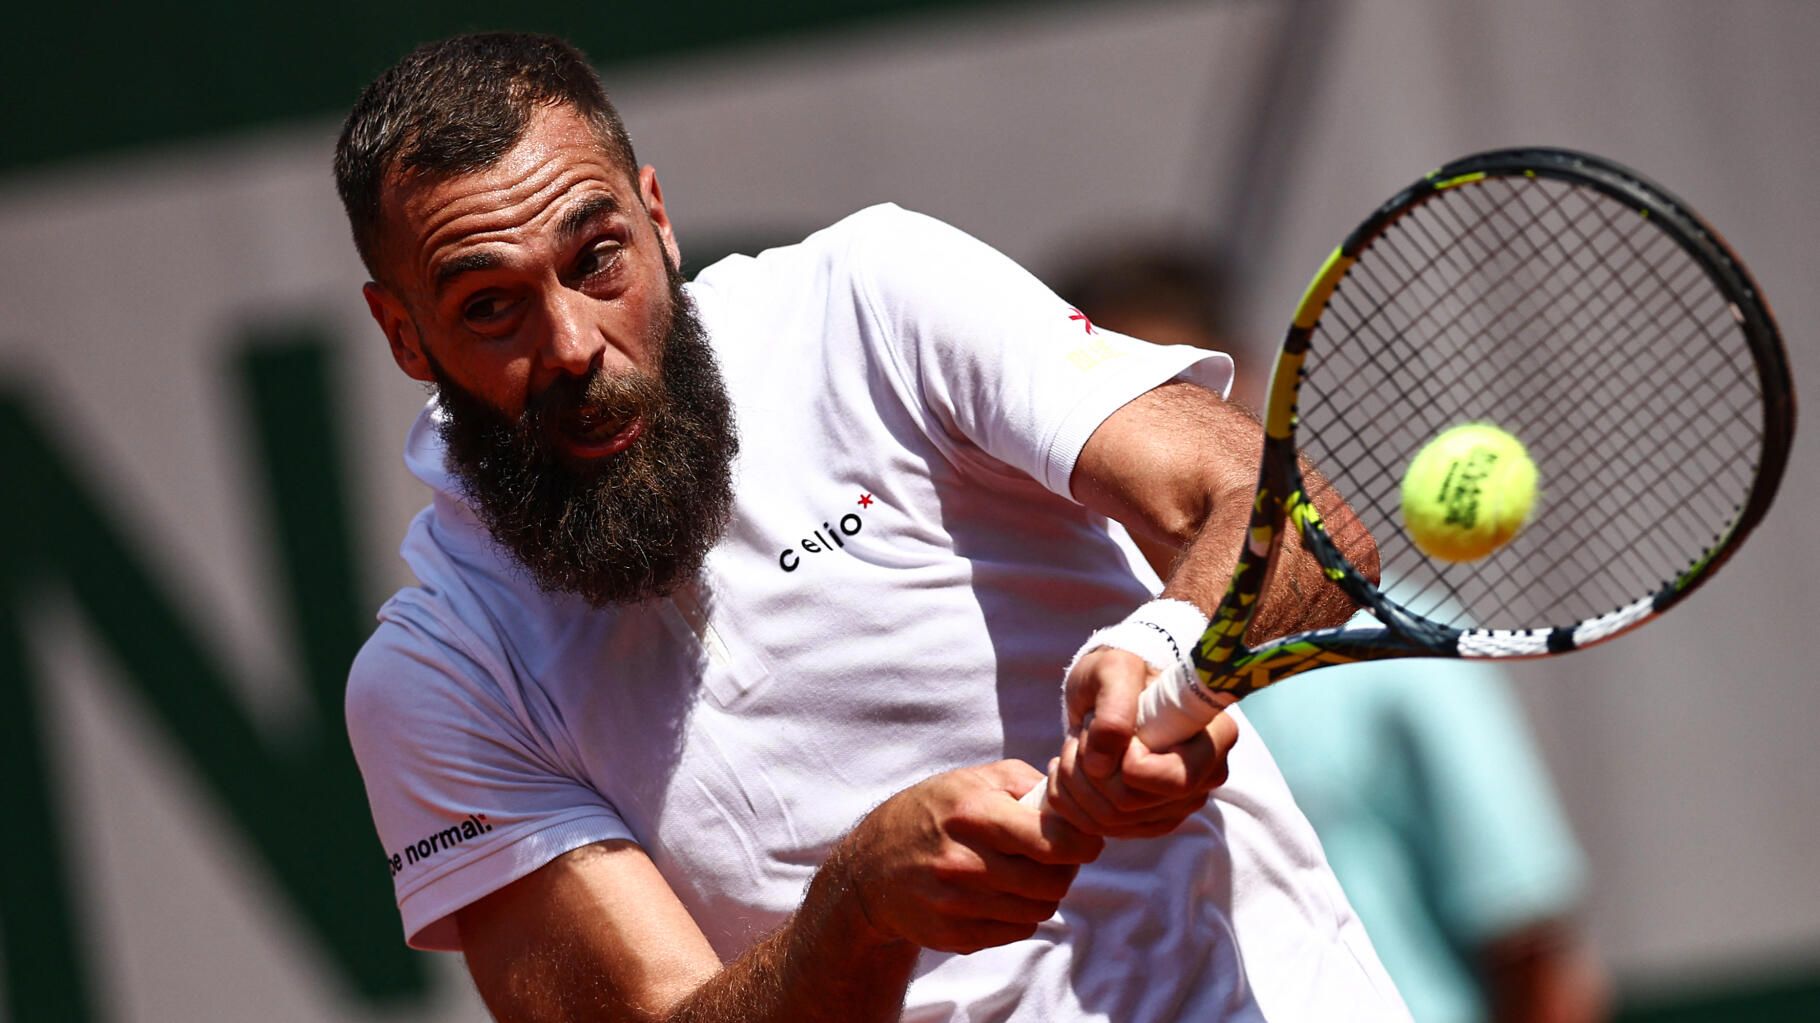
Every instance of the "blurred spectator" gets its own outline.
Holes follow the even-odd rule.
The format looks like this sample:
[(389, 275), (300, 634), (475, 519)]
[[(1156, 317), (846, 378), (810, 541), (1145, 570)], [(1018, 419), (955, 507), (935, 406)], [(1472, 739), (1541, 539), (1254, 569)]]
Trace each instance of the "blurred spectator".
[[(1490, 1022), (1579, 1023), (1607, 1018), (1604, 977), (1572, 918), (1582, 895), (1583, 863), (1502, 669), (1488, 662), (1400, 660), (1327, 668), (1287, 680), (1243, 701), (1242, 712), (1265, 741), (1322, 842), (1330, 863), (1418, 1023)], [(1227, 277), (1215, 256), (1189, 249), (1154, 248), (1075, 267), (1059, 278), (1057, 291), (1101, 328), (1165, 343), (1227, 349), (1237, 362), (1234, 398), (1253, 407), (1264, 392), (1275, 349), (1229, 343)], [(1155, 585), (1171, 554), (1141, 543), (1143, 560), (1133, 556), (1134, 568)]]
[(1180, 344), (1216, 350), (1230, 333), (1224, 313), (1231, 305), (1225, 292), (1228, 275), (1218, 257), (1186, 248), (1158, 247), (1128, 251), (1106, 261), (1076, 266), (1061, 282), (1056, 291), (1102, 327), (1162, 344)]

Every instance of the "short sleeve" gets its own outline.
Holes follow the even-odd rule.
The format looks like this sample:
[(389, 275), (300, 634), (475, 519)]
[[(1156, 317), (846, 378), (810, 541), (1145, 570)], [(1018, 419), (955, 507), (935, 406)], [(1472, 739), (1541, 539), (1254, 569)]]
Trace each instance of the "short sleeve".
[(1224, 396), (1231, 383), (1232, 362), (1225, 354), (1187, 347), (1155, 345), (1097, 327), (1025, 270), (987, 245), (939, 221), (892, 206), (880, 206), (854, 216), (851, 254), (857, 283), (903, 375), (938, 421), (996, 460), (1019, 469), (1063, 497), (1072, 499), (1069, 482), (1076, 458), (1092, 432), (1116, 409), (1149, 389), (1180, 376)]
[(534, 870), (567, 851), (601, 840), (634, 837), (602, 795), (564, 773), (494, 676), (420, 610), (406, 611), (394, 600), (352, 666), (346, 701), (348, 730), (388, 865), (408, 944), (426, 950), (459, 950), (452, 913)]
[(1439, 913), (1449, 920), (1449, 932), (1474, 943), (1487, 941), (1532, 923), (1571, 911), (1581, 892), (1583, 869), (1581, 857), (1542, 761), (1528, 734), (1526, 718), (1510, 692), (1501, 669), (1476, 662), (1398, 662), (1412, 677), (1400, 714), (1411, 754), (1430, 805), (1435, 873), (1433, 890)]

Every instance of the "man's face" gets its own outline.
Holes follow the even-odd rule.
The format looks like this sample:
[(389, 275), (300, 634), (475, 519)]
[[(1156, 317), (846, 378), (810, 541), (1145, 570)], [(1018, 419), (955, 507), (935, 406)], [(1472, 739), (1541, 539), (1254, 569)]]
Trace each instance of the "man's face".
[(437, 385), (450, 468), (496, 540), (547, 589), (578, 593), (598, 605), (665, 593), (697, 568), (718, 535), (730, 507), (729, 464), (736, 447), (727, 400), (709, 347), (676, 274), (677, 252), (654, 173), (646, 167), (634, 182), (602, 149), (586, 122), (565, 107), (538, 110), (519, 143), (491, 168), (445, 180), (388, 184), (382, 259), (389, 285), (368, 284), (367, 299), (406, 374)]

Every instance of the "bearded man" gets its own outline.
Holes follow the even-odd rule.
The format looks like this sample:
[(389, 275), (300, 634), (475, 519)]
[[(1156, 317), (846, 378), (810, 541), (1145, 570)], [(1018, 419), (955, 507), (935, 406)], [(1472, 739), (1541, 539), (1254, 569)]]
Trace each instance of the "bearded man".
[[(1217, 601), (1243, 536), (1259, 439), (1256, 423), (1221, 400), (1232, 366), (1222, 354), (1156, 347), (1098, 330), (1008, 260), (956, 230), (888, 205), (860, 212), (794, 246), (721, 262), (687, 284), (655, 170), (641, 166), (594, 73), (571, 47), (550, 38), (484, 34), (422, 46), (370, 85), (349, 117), (336, 152), (336, 179), (371, 280), (364, 294), (401, 370), (434, 390), (407, 443), (406, 463), (435, 493), (402, 546), (419, 583), (389, 600), (350, 674), (348, 721), (411, 944), (462, 952), (483, 998), (501, 1020), (1093, 1020), (1401, 1018), (1401, 1007), (1266, 753), (1229, 713), (1180, 746), (1151, 751), (1131, 736), (1137, 697), (1164, 648), (1120, 636), (1166, 634), (1185, 650)], [(1304, 556), (1280, 567), (1274, 630), (1338, 623), (1350, 610)], [(1106, 515), (1181, 552), (1163, 600), (1151, 602), (1102, 526)], [(1062, 721), (1053, 682), (1078, 647), (1065, 679)], [(1017, 798), (1047, 784), (1042, 813)], [(1088, 636), (1129, 612), (1131, 628)]]

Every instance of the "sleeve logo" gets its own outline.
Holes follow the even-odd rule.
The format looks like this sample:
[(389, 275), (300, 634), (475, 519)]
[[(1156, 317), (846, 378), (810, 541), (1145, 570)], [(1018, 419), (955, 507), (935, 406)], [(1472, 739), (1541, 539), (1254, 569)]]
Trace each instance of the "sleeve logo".
[(389, 857), (388, 864), (392, 876), (396, 877), (405, 867), (456, 847), (466, 841), (493, 830), (492, 826), (486, 823), (486, 814), (471, 814), (458, 825), (441, 830), (406, 846)]

